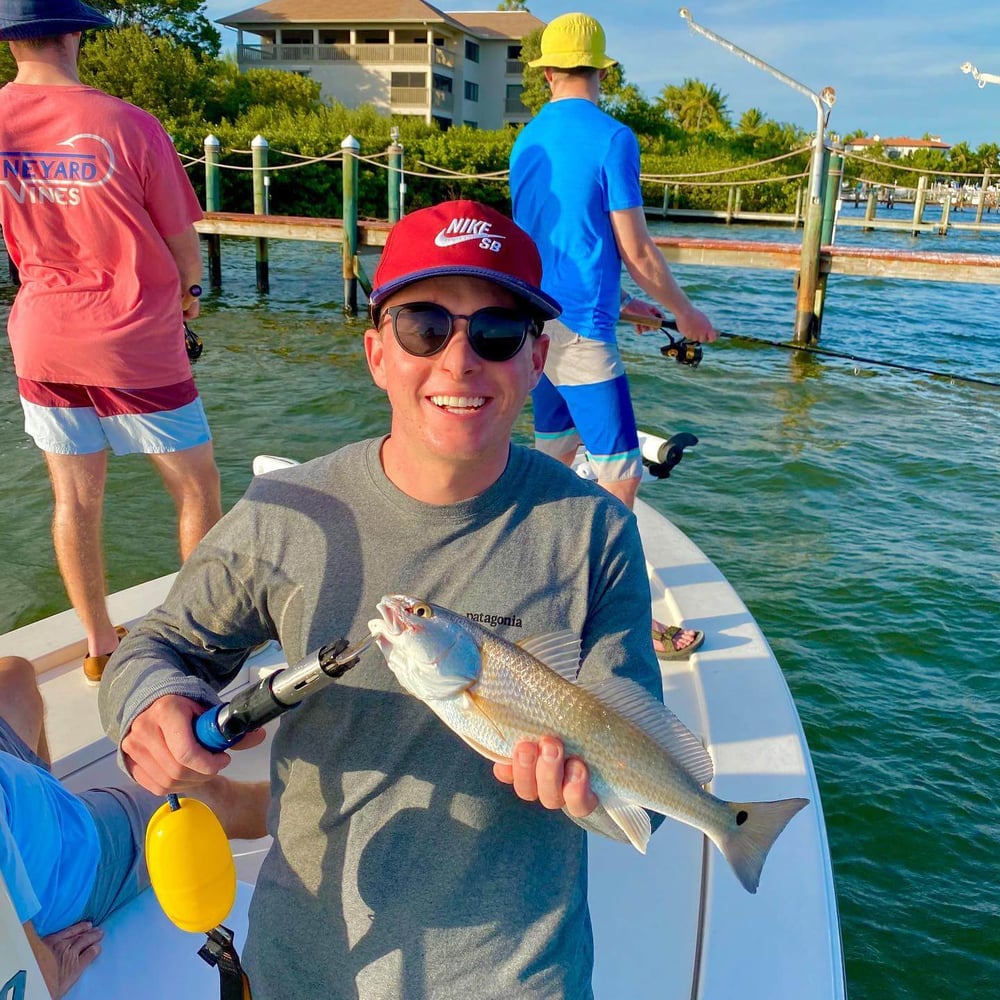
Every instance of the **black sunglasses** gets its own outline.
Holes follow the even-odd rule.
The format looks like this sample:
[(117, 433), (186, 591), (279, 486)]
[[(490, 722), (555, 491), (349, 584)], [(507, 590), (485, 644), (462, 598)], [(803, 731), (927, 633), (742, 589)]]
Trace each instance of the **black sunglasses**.
[(399, 346), (409, 354), (420, 357), (430, 357), (443, 350), (454, 332), (454, 319), (466, 319), (469, 343), (477, 355), (487, 361), (502, 362), (512, 359), (521, 349), (529, 333), (538, 334), (541, 325), (535, 317), (516, 310), (500, 307), (485, 307), (469, 315), (453, 314), (437, 303), (417, 302), (389, 307), (386, 311), (391, 318), (394, 335)]

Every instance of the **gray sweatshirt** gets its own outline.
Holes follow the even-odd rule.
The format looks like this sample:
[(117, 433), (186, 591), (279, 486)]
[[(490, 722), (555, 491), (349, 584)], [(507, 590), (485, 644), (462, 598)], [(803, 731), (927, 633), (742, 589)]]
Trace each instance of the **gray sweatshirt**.
[[(593, 947), (588, 910), (585, 833), (562, 814), (522, 800), (493, 777), (491, 764), (468, 748), (421, 703), (404, 692), (374, 647), (340, 680), (283, 716), (272, 746), (269, 829), (275, 839), (255, 887), (244, 958), (256, 1000), (590, 998)], [(636, 520), (618, 500), (538, 452), (514, 445), (502, 478), (474, 499), (444, 506), (424, 504), (398, 491), (381, 470), (380, 439), (358, 443), (306, 464), (260, 476), (187, 561), (166, 601), (129, 634), (108, 666), (99, 696), (103, 722), (115, 742), (152, 699), (171, 692), (217, 704), (216, 691), (238, 670), (249, 648), (268, 638), (279, 639), (290, 664), (338, 637), (360, 640), (383, 594), (404, 593), (465, 613), (514, 641), (563, 628), (578, 629), (583, 641), (583, 675), (594, 679), (612, 672), (632, 677), (660, 696), (659, 675), (650, 642), (650, 594)]]

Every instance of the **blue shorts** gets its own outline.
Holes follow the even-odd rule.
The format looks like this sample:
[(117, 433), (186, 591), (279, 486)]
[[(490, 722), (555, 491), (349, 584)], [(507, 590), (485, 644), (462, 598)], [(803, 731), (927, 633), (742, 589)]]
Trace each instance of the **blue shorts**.
[(549, 350), (543, 375), (532, 393), (536, 449), (557, 458), (573, 451), (582, 443), (600, 481), (615, 482), (642, 476), (642, 463), (635, 418), (627, 380), (617, 344), (580, 336), (557, 320), (549, 320), (543, 329), (549, 337)]
[(41, 450), (54, 454), (75, 455), (93, 454), (111, 448), (115, 455), (172, 453), (187, 450), (209, 442), (212, 438), (202, 403), (192, 378), (175, 385), (141, 390), (132, 390), (34, 381), (18, 378), (18, 387), (25, 418), (25, 430)]
[[(165, 800), (135, 785), (129, 789), (111, 788), (87, 790), (78, 795), (93, 819), (97, 830), (100, 849), (100, 859), (93, 889), (85, 909), (77, 920), (89, 920), (96, 925), (104, 920), (111, 912), (132, 899), (150, 885), (144, 850), (145, 832), (149, 819)], [(0, 716), (0, 750), (51, 774), (51, 769)]]

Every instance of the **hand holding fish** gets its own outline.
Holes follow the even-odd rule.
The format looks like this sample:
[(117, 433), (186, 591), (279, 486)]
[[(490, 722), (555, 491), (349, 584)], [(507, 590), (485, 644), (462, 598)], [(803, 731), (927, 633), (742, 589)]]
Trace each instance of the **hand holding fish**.
[(525, 741), (514, 746), (511, 762), (498, 762), (493, 765), (494, 776), (500, 781), (513, 787), (518, 797), (526, 801), (538, 801), (545, 807), (551, 809), (564, 809), (572, 816), (582, 818), (592, 813), (598, 804), (598, 799), (590, 787), (589, 777), (585, 763), (577, 757), (566, 757), (562, 740), (547, 735), (536, 743)]

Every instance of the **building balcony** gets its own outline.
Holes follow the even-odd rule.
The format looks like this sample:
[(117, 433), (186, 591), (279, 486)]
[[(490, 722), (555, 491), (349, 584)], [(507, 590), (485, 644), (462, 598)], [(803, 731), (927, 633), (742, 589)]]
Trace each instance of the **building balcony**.
[(455, 52), (441, 46), (421, 44), (282, 44), (242, 44), (236, 47), (239, 65), (256, 66), (272, 63), (295, 64), (312, 64), (324, 62), (351, 62), (366, 66), (389, 65), (430, 65), (454, 68), (456, 59)]

